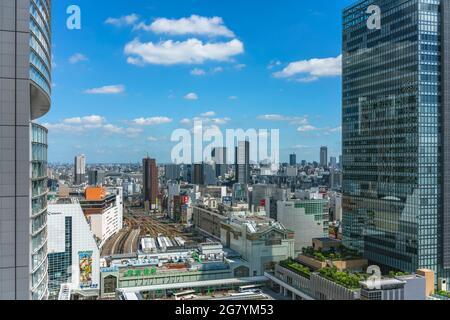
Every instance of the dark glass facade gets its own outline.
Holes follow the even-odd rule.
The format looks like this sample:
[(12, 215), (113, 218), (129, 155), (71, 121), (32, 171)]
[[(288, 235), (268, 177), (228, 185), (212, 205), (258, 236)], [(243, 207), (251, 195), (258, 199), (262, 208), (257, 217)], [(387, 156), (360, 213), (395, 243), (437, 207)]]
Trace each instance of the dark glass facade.
[(57, 299), (62, 284), (69, 283), (71, 282), (72, 252), (72, 217), (65, 217), (65, 251), (58, 253), (52, 253), (48, 255), (49, 267), (48, 271), (49, 279), (48, 287), (49, 291), (49, 299)]
[[(441, 3), (450, 0), (365, 0), (345, 9), (343, 19), (343, 227), (345, 245), (361, 252), (372, 262), (391, 270), (402, 270), (412, 272), (419, 268), (430, 268), (445, 277), (443, 254), (445, 248), (443, 202), (445, 194), (442, 182), (443, 158), (442, 130), (444, 122), (442, 98), (444, 91), (441, 81), (443, 56), (442, 51), (443, 9)], [(381, 29), (369, 28), (367, 22), (371, 15), (367, 10), (370, 5), (377, 5), (381, 10)]]

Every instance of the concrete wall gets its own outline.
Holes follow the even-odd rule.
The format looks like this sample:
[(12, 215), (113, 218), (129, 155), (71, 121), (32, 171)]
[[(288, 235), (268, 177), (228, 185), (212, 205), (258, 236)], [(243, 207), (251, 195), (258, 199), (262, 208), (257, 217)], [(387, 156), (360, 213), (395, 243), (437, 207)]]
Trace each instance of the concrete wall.
[(30, 106), (30, 92), (28, 68), (29, 64), (29, 0), (1, 0), (0, 5), (0, 300), (9, 299), (30, 299), (30, 245), (29, 240), (31, 228), (30, 223), (30, 140), (29, 136)]

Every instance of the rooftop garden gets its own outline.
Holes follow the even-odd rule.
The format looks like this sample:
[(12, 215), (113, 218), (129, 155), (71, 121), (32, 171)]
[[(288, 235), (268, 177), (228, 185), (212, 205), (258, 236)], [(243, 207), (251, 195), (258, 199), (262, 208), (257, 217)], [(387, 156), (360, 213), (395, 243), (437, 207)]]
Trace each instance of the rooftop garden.
[(405, 272), (400, 272), (390, 271), (389, 273), (389, 277), (392, 278), (404, 276), (408, 276), (412, 274), (411, 273)]
[(319, 274), (323, 277), (327, 279), (345, 287), (349, 289), (360, 289), (360, 281), (364, 281), (368, 279), (368, 275), (364, 274), (344, 272), (342, 271), (338, 271), (337, 268), (331, 268), (327, 267), (319, 270)]
[(435, 294), (439, 296), (440, 296), (450, 299), (450, 292), (444, 291), (440, 290), (442, 291), (437, 291)]
[(294, 272), (300, 275), (309, 279), (310, 277), (311, 272), (309, 268), (302, 265), (294, 261), (293, 259), (289, 258), (290, 259), (286, 260), (280, 262), (280, 266), (281, 266)]
[(348, 249), (341, 245), (338, 249), (332, 248), (328, 251), (315, 250), (311, 247), (305, 248), (302, 249), (303, 255), (310, 257), (322, 262), (329, 260), (333, 261), (352, 260), (361, 258), (356, 251)]

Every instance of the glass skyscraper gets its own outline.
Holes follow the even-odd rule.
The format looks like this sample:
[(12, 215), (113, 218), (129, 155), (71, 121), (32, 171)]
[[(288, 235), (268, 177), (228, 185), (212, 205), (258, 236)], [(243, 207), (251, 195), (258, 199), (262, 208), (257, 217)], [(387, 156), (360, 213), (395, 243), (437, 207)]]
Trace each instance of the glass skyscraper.
[(48, 294), (47, 259), (47, 130), (31, 122), (45, 114), (50, 110), (51, 80), (51, 0), (1, 0), (0, 5), (0, 273), (0, 299), (38, 300), (46, 298)]
[[(450, 151), (447, 134), (450, 128), (449, 102), (448, 95), (450, 90), (448, 81), (450, 48), (450, 0), (362, 0), (344, 10), (343, 20), (343, 228), (345, 245), (361, 252), (372, 262), (380, 265), (386, 270), (399, 270), (412, 272), (419, 268), (429, 268), (438, 273), (440, 277), (448, 277), (449, 257), (448, 190)], [(373, 22), (380, 18), (381, 29)]]

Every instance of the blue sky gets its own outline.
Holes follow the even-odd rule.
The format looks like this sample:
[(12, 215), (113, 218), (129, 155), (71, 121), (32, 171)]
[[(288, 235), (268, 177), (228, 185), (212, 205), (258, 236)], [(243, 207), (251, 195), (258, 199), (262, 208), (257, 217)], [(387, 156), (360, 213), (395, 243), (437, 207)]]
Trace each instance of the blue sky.
[[(336, 156), (340, 155), (341, 97), (340, 58), (341, 48), (341, 9), (350, 4), (352, 0), (303, 0), (263, 1), (145, 0), (111, 1), (110, 0), (53, 1), (53, 103), (51, 111), (39, 121), (49, 127), (50, 135), (49, 161), (54, 162), (71, 162), (75, 154), (85, 153), (89, 162), (137, 162), (148, 153), (160, 162), (169, 162), (171, 150), (175, 143), (170, 141), (171, 132), (178, 128), (192, 128), (191, 121), (200, 117), (208, 125), (214, 125), (222, 129), (280, 129), (280, 152), (282, 161), (287, 161), (289, 153), (296, 152), (299, 160), (318, 161), (320, 145), (329, 145), (329, 153)], [(82, 30), (69, 30), (66, 26), (66, 9), (71, 3), (81, 7)]]

